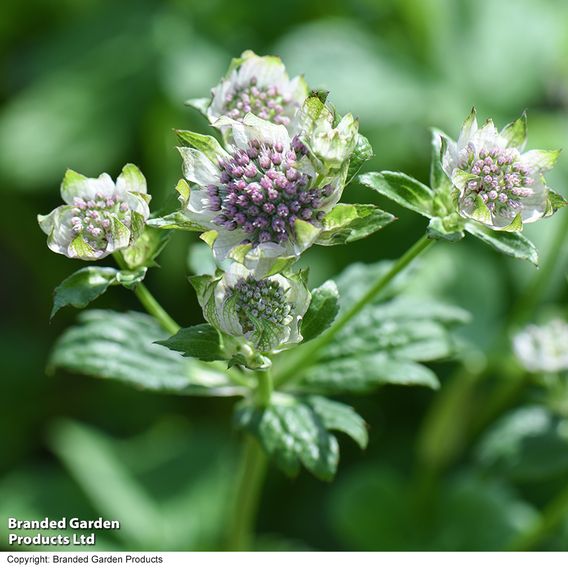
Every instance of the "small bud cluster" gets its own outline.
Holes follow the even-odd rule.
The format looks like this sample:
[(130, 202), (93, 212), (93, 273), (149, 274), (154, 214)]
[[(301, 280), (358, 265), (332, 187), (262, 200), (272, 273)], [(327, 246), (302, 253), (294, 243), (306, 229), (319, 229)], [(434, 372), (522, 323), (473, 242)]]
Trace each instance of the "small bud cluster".
[(101, 193), (97, 193), (94, 200), (85, 200), (78, 196), (73, 199), (73, 216), (71, 220), (73, 232), (77, 235), (81, 235), (88, 244), (95, 250), (100, 251), (105, 250), (108, 242), (111, 238), (113, 218), (119, 219), (126, 227), (130, 228), (131, 214), (128, 204), (121, 200), (117, 196), (105, 197)]
[(209, 209), (220, 212), (214, 219), (214, 223), (230, 231), (240, 228), (249, 236), (242, 243), (256, 245), (267, 242), (282, 243), (294, 234), (294, 224), (297, 218), (314, 224), (322, 220), (325, 212), (319, 210), (325, 199), (333, 194), (333, 188), (329, 184), (321, 188), (310, 187), (312, 177), (298, 169), (298, 160), (307, 154), (307, 148), (295, 137), (289, 150), (285, 151), (281, 143), (272, 145), (254, 140), (250, 142), (246, 151), (239, 149), (233, 152), (231, 157), (220, 162), (221, 173), (218, 185), (208, 185)]
[(245, 334), (255, 329), (255, 320), (261, 320), (266, 323), (285, 325), (292, 308), (286, 300), (284, 291), (276, 281), (268, 279), (258, 280), (251, 276), (239, 280), (231, 290), (236, 299), (236, 308), (238, 319)]
[(471, 144), (467, 150), (467, 156), (460, 164), (460, 168), (475, 177), (467, 181), (463, 199), (466, 206), (473, 206), (477, 195), (481, 198), (491, 213), (511, 218), (515, 217), (521, 208), (520, 198), (531, 196), (533, 192), (529, 187), (534, 181), (530, 176), (530, 170), (518, 161), (519, 153), (516, 149), (510, 149), (496, 148), (492, 150), (481, 150), (478, 155)]
[(247, 113), (251, 113), (262, 119), (278, 124), (286, 126), (290, 123), (290, 117), (293, 113), (289, 107), (292, 105), (292, 99), (290, 95), (280, 93), (278, 87), (273, 85), (267, 87), (257, 86), (257, 80), (254, 76), (248, 85), (237, 89), (227, 95), (225, 101), (225, 114), (229, 117), (235, 120), (241, 120)]

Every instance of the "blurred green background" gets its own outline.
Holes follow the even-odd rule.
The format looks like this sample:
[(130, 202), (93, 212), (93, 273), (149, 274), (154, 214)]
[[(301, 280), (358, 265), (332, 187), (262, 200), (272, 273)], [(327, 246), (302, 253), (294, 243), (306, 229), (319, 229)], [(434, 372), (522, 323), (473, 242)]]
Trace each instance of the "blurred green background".
[[(227, 495), (235, 472), (239, 438), (231, 430), (232, 401), (162, 396), (130, 390), (125, 386), (78, 376), (45, 374), (45, 363), (54, 340), (77, 317), (72, 309), (64, 310), (49, 324), (52, 288), (82, 264), (50, 253), (34, 217), (59, 205), (59, 183), (67, 166), (91, 177), (105, 171), (115, 177), (126, 162), (135, 162), (146, 174), (155, 209), (169, 201), (181, 172), (172, 128), (208, 130), (207, 122), (182, 103), (188, 98), (205, 96), (223, 74), (231, 58), (248, 49), (282, 56), (292, 76), (303, 72), (311, 86), (328, 89), (339, 111), (356, 114), (377, 155), (366, 169), (400, 169), (427, 182), (429, 155), (429, 126), (439, 126), (454, 137), (472, 105), (501, 125), (528, 109), (530, 147), (568, 148), (568, 3), (563, 0), (370, 0), (261, 3), (251, 0), (171, 1), (3, 0), (0, 24), (1, 75), (0, 88), (0, 253), (2, 257), (0, 351), (0, 544), (5, 547), (5, 517), (33, 518), (71, 516), (119, 518), (123, 524), (121, 532), (100, 534), (99, 547), (110, 549), (215, 549), (224, 523)], [(258, 520), (259, 548), (340, 550), (499, 549), (537, 517), (537, 510), (567, 482), (568, 442), (546, 440), (527, 464), (541, 464), (543, 451), (557, 458), (550, 469), (526, 472), (518, 461), (496, 469), (472, 441), (435, 487), (430, 485), (418, 447), (425, 414), (439, 395), (426, 390), (389, 387), (366, 399), (350, 399), (370, 425), (371, 443), (363, 454), (345, 440), (337, 481), (326, 485), (304, 473), (292, 481), (274, 469), (270, 472)], [(456, 246), (437, 245), (427, 257), (414, 285), (471, 310), (475, 319), (463, 332), (479, 359), (501, 332), (503, 318), (535, 271), (531, 266), (506, 259), (468, 239)], [(345, 200), (380, 203), (401, 220), (368, 239), (342, 248), (310, 250), (303, 262), (311, 267), (311, 284), (319, 284), (355, 259), (365, 262), (396, 257), (425, 230), (425, 221), (354, 184), (347, 189)], [(202, 319), (186, 277), (188, 249), (197, 237), (178, 233), (160, 258), (162, 269), (150, 272), (146, 283), (183, 326)], [(567, 296), (568, 252), (565, 247), (545, 290), (544, 307), (532, 319), (544, 312), (564, 312)], [(566, 212), (526, 230), (544, 255), (556, 228), (567, 221)], [(140, 309), (134, 297), (123, 289), (111, 289), (94, 307)], [(545, 549), (568, 549), (568, 521), (541, 543)], [(564, 155), (549, 180), (554, 188), (567, 195), (568, 161)], [(425, 496), (424, 518), (415, 518), (406, 502), (416, 490)], [(446, 388), (456, 364), (448, 362), (435, 366)]]

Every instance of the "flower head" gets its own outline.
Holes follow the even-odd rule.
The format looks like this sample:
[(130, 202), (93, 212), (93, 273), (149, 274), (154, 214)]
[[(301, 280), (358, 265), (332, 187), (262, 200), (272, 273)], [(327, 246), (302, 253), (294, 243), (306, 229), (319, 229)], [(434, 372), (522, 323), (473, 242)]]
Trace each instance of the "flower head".
[(46, 216), (38, 215), (38, 221), (41, 228), (48, 236), (48, 247), (55, 252), (71, 258), (79, 258), (85, 260), (96, 260), (104, 257), (117, 250), (128, 247), (140, 236), (149, 213), (148, 203), (150, 198), (146, 191), (146, 180), (138, 168), (131, 164), (126, 164), (115, 184), (107, 173), (103, 173), (97, 178), (88, 178), (68, 169), (61, 184), (61, 195), (66, 204), (58, 207)]
[(198, 277), (193, 280), (206, 319), (221, 332), (239, 338), (243, 337), (256, 351), (265, 353), (282, 350), (301, 341), (300, 323), (310, 303), (310, 294), (306, 286), (303, 273), (297, 273), (286, 276), (280, 274), (262, 279), (256, 278), (253, 273), (238, 263), (232, 263), (228, 270), (220, 278)]
[(251, 51), (245, 51), (240, 58), (234, 59), (225, 77), (212, 91), (211, 100), (204, 110), (212, 123), (221, 117), (226, 116), (234, 120), (242, 121), (248, 113), (273, 123), (288, 126), (301, 104), (308, 95), (308, 88), (303, 77), (289, 78), (284, 65), (278, 56), (259, 56)]
[(494, 229), (509, 230), (520, 230), (523, 223), (533, 222), (552, 213), (548, 189), (542, 173), (552, 168), (558, 156), (558, 151), (533, 150), (524, 152), (526, 137), (526, 115), (508, 125), (499, 133), (490, 119), (479, 129), (474, 110), (463, 124), (457, 143), (446, 138), (442, 147), (442, 167), (458, 191), (457, 198), (460, 215), (480, 222)]
[(184, 177), (196, 185), (182, 200), (186, 216), (192, 221), (211, 231), (205, 236), (218, 260), (229, 257), (241, 262), (261, 276), (280, 270), (314, 242), (321, 230), (321, 220), (339, 200), (345, 180), (348, 163), (347, 159), (338, 167), (332, 168), (311, 156), (307, 147), (298, 135), (292, 138), (284, 126), (276, 125), (249, 114), (240, 122), (225, 118), (222, 123), (231, 129), (231, 139), (235, 141), (225, 150), (213, 140), (191, 134), (185, 139), (192, 147), (179, 147), (184, 161)]
[(556, 319), (544, 325), (529, 325), (517, 334), (513, 340), (513, 345), (516, 356), (525, 368), (531, 372), (555, 372), (568, 370), (568, 323), (562, 320)]

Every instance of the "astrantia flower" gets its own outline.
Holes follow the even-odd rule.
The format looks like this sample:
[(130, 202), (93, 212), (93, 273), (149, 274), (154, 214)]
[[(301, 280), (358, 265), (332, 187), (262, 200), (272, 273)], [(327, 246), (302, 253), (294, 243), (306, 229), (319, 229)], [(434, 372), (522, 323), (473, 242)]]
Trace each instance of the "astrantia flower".
[(297, 273), (286, 276), (280, 274), (262, 279), (256, 278), (253, 273), (238, 263), (232, 263), (228, 270), (220, 278), (198, 277), (193, 280), (206, 319), (221, 332), (234, 337), (243, 338), (258, 352), (265, 353), (282, 350), (301, 341), (300, 323), (310, 303), (310, 294), (306, 286), (303, 273)]
[(41, 228), (48, 236), (48, 247), (53, 251), (71, 258), (79, 258), (85, 260), (96, 260), (104, 257), (117, 250), (126, 248), (140, 236), (149, 213), (148, 203), (150, 199), (146, 189), (146, 180), (138, 168), (131, 164), (127, 164), (115, 183), (106, 172), (95, 178), (88, 178), (71, 170), (67, 170), (61, 186), (61, 195), (65, 203), (46, 216), (38, 215), (38, 221)]
[(225, 118), (222, 123), (231, 129), (231, 139), (235, 141), (224, 150), (214, 139), (189, 133), (180, 133), (180, 137), (191, 146), (179, 148), (184, 161), (183, 168), (185, 179), (197, 185), (181, 198), (186, 216), (194, 223), (211, 232), (203, 237), (211, 244), (216, 258), (220, 260), (230, 257), (246, 265), (260, 276), (279, 271), (315, 241), (321, 230), (321, 221), (339, 200), (344, 185), (348, 163), (348, 155), (343, 163), (330, 165), (312, 157), (306, 146), (298, 136), (292, 138), (284, 126), (276, 125), (249, 114), (240, 122)]
[(526, 119), (525, 115), (498, 132), (490, 119), (479, 129), (474, 110), (463, 124), (457, 143), (446, 138), (442, 152), (442, 166), (458, 193), (457, 198), (460, 215), (480, 222), (494, 229), (511, 230), (520, 230), (523, 223), (533, 222), (553, 212), (549, 196), (549, 191), (542, 173), (552, 168), (558, 156), (559, 151), (532, 150), (524, 152), (526, 137)]
[(302, 76), (289, 79), (285, 67), (280, 58), (272, 56), (259, 56), (251, 51), (245, 51), (240, 58), (234, 59), (225, 77), (212, 91), (212, 98), (205, 103), (196, 101), (190, 102), (204, 111), (212, 124), (220, 117), (225, 116), (240, 121), (249, 113), (273, 123), (288, 126), (297, 110), (308, 95), (308, 88)]
[(515, 354), (525, 368), (531, 372), (555, 372), (568, 370), (568, 323), (558, 319), (541, 326), (529, 325), (517, 334), (514, 338), (513, 343)]

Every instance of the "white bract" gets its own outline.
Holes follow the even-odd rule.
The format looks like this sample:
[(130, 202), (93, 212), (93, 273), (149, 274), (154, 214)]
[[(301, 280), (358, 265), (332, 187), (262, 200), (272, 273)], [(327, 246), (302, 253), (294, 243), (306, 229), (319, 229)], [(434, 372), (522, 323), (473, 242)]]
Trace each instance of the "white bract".
[(543, 176), (544, 172), (552, 168), (560, 151), (529, 150), (525, 152), (526, 134), (526, 119), (524, 115), (499, 132), (490, 119), (482, 127), (478, 126), (474, 109), (464, 123), (457, 142), (447, 138), (443, 138), (442, 155), (442, 166), (457, 191), (458, 210), (462, 217), (473, 219), (494, 229), (515, 231), (522, 229), (522, 224), (533, 222), (552, 213), (548, 187)]
[(556, 319), (544, 325), (529, 325), (517, 334), (514, 338), (513, 343), (515, 354), (527, 371), (534, 372), (556, 372), (568, 370), (568, 323), (562, 320)]
[(303, 77), (289, 78), (285, 67), (280, 58), (273, 56), (259, 56), (251, 51), (245, 51), (240, 58), (234, 59), (225, 77), (212, 91), (211, 101), (200, 107), (212, 123), (224, 116), (240, 121), (249, 113), (273, 123), (288, 126), (300, 106), (308, 95), (308, 87)]
[(185, 140), (191, 147), (181, 147), (184, 177), (195, 186), (182, 188), (181, 201), (186, 218), (207, 232), (203, 237), (211, 246), (218, 262), (228, 257), (242, 263), (261, 277), (281, 270), (315, 242), (322, 229), (322, 220), (340, 199), (346, 179), (350, 152), (335, 151), (335, 157), (343, 155), (343, 161), (330, 164), (314, 157), (302, 140), (309, 140), (311, 132), (292, 137), (286, 128), (247, 114), (241, 123), (225, 117), (218, 122), (230, 129), (230, 139), (235, 142), (225, 149), (212, 138), (187, 133)]
[(302, 273), (296, 273), (285, 276), (281, 274), (258, 280), (254, 274), (239, 263), (232, 263), (228, 270), (220, 278), (201, 277), (201, 284), (194, 284), (206, 319), (222, 333), (238, 338), (244, 338), (257, 352), (266, 353), (280, 351), (302, 341), (300, 326), (303, 317), (309, 305), (311, 297)]
[(66, 204), (56, 208), (46, 216), (38, 215), (39, 226), (48, 236), (48, 247), (53, 251), (71, 258), (77, 258), (85, 260), (97, 260), (103, 258), (117, 250), (127, 248), (139, 237), (149, 216), (148, 204), (150, 197), (147, 193), (145, 178), (138, 168), (131, 164), (127, 164), (115, 183), (108, 174), (104, 173), (97, 178), (88, 178), (72, 170), (67, 170), (61, 186), (61, 196)]

